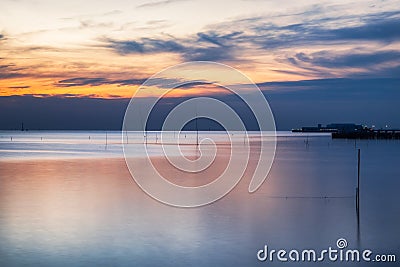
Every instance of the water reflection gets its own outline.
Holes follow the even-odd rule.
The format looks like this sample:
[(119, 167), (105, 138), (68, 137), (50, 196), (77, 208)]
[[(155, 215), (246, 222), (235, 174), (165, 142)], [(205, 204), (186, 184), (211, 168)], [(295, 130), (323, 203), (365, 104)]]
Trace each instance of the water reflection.
[[(362, 151), (360, 220), (358, 226), (354, 200), (357, 171), (357, 158), (354, 143), (343, 140), (333, 141), (328, 137), (309, 137), (307, 147), (302, 136), (279, 137), (276, 159), (267, 180), (256, 193), (249, 194), (247, 190), (251, 172), (256, 162), (251, 158), (246, 175), (232, 192), (216, 203), (200, 208), (188, 209), (174, 208), (159, 203), (142, 192), (132, 180), (123, 159), (118, 157), (104, 159), (96, 157), (83, 159), (65, 158), (54, 159), (4, 160), (0, 162), (0, 266), (69, 266), (73, 265), (88, 266), (98, 265), (111, 266), (252, 266), (258, 264), (256, 254), (265, 244), (278, 249), (324, 248), (335, 245), (336, 240), (341, 237), (346, 238), (350, 247), (368, 248), (381, 253), (400, 253), (400, 245), (398, 240), (400, 219), (398, 190), (400, 183), (398, 179), (400, 172), (397, 167), (400, 151), (400, 142), (377, 141), (361, 141), (356, 144)], [(207, 179), (221, 170), (217, 166), (206, 174), (189, 177), (189, 182), (179, 178), (182, 183), (191, 183), (190, 179)], [(336, 264), (325, 262), (320, 266), (328, 266)], [(220, 167), (225, 157), (222, 152)], [(282, 263), (297, 266), (302, 264)]]

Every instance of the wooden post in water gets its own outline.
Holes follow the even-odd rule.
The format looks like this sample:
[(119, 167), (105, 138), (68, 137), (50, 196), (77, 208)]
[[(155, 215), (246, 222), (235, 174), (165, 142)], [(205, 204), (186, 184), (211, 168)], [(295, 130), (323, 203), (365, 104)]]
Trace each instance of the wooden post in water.
[(199, 140), (198, 125), (198, 117), (197, 102), (195, 107), (196, 111), (195, 121), (196, 135), (196, 146), (197, 148), (199, 144)]
[(197, 110), (196, 113), (195, 123), (196, 127), (196, 146), (200, 145), (199, 144), (199, 138), (198, 125)]

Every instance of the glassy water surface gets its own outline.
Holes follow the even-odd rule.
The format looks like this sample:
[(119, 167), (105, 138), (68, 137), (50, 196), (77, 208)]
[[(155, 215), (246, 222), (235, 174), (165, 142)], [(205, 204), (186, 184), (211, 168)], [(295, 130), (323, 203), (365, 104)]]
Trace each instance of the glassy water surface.
[[(131, 177), (123, 158), (122, 147), (123, 138), (121, 132), (13, 132), (1, 131), (0, 136), (0, 266), (188, 266), (285, 266), (338, 266), (339, 262), (301, 263), (258, 262), (256, 253), (266, 245), (272, 249), (323, 249), (336, 246), (336, 239), (345, 238), (350, 248), (369, 249), (376, 253), (396, 254), (400, 258), (400, 211), (399, 176), (400, 142), (395, 140), (364, 141), (334, 140), (328, 135), (310, 135), (279, 132), (275, 160), (267, 179), (257, 192), (249, 194), (247, 190), (251, 176), (251, 170), (247, 171), (238, 186), (223, 199), (204, 207), (187, 209), (170, 207), (157, 202), (140, 190)], [(355, 191), (357, 172), (357, 148), (361, 148), (361, 196), (359, 225), (355, 209)], [(146, 133), (150, 156), (162, 156), (159, 144), (159, 133)], [(188, 143), (183, 149), (189, 153), (195, 151), (195, 133), (180, 133), (182, 141)], [(200, 132), (200, 138), (208, 137), (222, 143), (227, 141), (226, 135), (219, 133)], [(128, 133), (128, 142), (132, 145), (144, 143), (145, 137), (138, 133)], [(179, 133), (169, 133), (171, 146)], [(238, 134), (231, 138), (240, 143), (243, 137)], [(346, 266), (362, 266), (366, 263), (346, 263)], [(271, 137), (267, 134), (260, 139), (268, 143)], [(384, 263), (380, 266), (396, 266), (396, 264)], [(200, 175), (195, 179), (209, 179)], [(137, 154), (138, 160), (146, 155)], [(250, 157), (250, 170), (254, 159)]]

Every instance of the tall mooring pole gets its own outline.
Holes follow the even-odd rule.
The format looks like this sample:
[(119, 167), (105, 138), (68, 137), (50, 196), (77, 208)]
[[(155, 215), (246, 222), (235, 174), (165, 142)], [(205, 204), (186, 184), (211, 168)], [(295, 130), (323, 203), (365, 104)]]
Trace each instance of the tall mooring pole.
[(360, 194), (360, 149), (358, 149), (358, 155), (357, 176), (357, 180), (356, 197), (356, 207), (357, 211), (359, 210)]

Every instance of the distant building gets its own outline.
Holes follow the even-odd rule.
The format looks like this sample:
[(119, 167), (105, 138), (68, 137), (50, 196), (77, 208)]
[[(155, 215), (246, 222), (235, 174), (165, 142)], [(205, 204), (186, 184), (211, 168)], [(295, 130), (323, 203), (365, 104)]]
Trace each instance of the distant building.
[(319, 124), (316, 126), (309, 126), (303, 127), (300, 129), (293, 129), (292, 132), (326, 132), (330, 133), (341, 132), (346, 133), (350, 132), (361, 131), (364, 129), (362, 125), (358, 125), (353, 123), (331, 123), (333, 124), (328, 124), (325, 126), (321, 126), (323, 125)]

